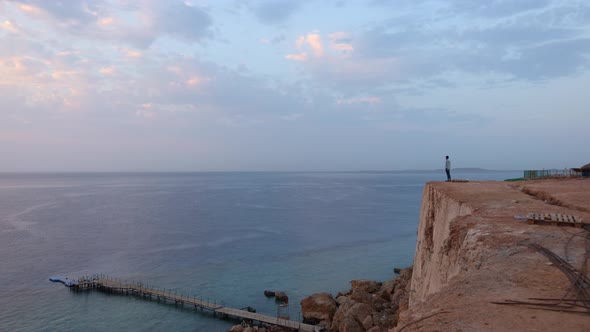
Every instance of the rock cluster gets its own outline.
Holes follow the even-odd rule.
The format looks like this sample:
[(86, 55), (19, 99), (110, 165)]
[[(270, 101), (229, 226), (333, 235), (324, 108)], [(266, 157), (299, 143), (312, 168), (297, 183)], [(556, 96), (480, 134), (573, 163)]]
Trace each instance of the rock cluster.
[(345, 293), (339, 293), (335, 299), (329, 294), (324, 293), (316, 294), (301, 300), (303, 321), (310, 324), (318, 324), (333, 332), (385, 332), (394, 327), (397, 323), (400, 307), (403, 311), (407, 307), (409, 283), (411, 279), (412, 267), (400, 271), (400, 275), (395, 279), (381, 283), (367, 280), (351, 280), (351, 289)]
[[(324, 327), (326, 331), (337, 332), (391, 332), (398, 322), (399, 312), (407, 308), (412, 271), (412, 267), (399, 270), (399, 276), (392, 280), (381, 282), (365, 280), (351, 280), (351, 289), (345, 293), (338, 293), (335, 298), (329, 293), (320, 293), (309, 296), (301, 301), (301, 309), (304, 323), (318, 325)], [(266, 332), (271, 330), (264, 327), (237, 325), (228, 330), (228, 332)], [(271, 331), (287, 331), (274, 326)]]
[(266, 297), (275, 297), (275, 299), (278, 303), (279, 302), (287, 304), (289, 300), (287, 294), (281, 291), (275, 291), (266, 290), (265, 289), (264, 294)]

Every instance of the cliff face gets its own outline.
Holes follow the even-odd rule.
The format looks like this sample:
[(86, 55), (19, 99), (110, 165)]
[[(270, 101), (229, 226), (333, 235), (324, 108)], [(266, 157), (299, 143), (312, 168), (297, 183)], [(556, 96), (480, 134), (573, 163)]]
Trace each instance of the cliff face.
[(472, 207), (447, 195), (442, 191), (436, 189), (431, 184), (427, 184), (423, 191), (417, 242), (413, 275), (411, 283), (412, 287), (410, 294), (410, 304), (421, 301), (428, 295), (437, 292), (447, 284), (448, 280), (461, 272), (461, 265), (456, 261), (466, 258), (457, 253), (462, 245), (463, 235), (458, 233), (464, 233), (451, 226), (456, 219), (471, 215), (473, 211)]
[[(590, 315), (565, 313), (550, 306), (530, 306), (531, 298), (555, 299), (575, 297), (569, 279), (544, 256), (535, 250), (533, 244), (547, 248), (587, 275), (586, 266), (590, 256), (590, 234), (585, 229), (547, 224), (529, 224), (524, 220), (514, 217), (534, 213), (548, 213), (577, 216), (590, 223), (590, 180), (566, 179), (518, 182), (476, 182), (454, 183), (434, 182), (426, 184), (423, 194), (415, 256), (407, 309), (400, 312), (397, 326), (389, 331), (514, 331), (532, 330), (543, 331), (588, 331)], [(524, 305), (515, 305), (520, 301)]]

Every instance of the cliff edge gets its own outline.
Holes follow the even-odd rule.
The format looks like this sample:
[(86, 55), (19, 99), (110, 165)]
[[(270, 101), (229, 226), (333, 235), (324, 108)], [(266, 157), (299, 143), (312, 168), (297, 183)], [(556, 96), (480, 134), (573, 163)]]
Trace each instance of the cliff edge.
[(590, 236), (588, 231), (574, 227), (530, 224), (514, 216), (525, 216), (529, 213), (550, 213), (577, 216), (590, 223), (590, 179), (561, 179), (515, 182), (430, 182), (424, 187), (416, 250), (410, 287), (408, 309), (401, 311), (396, 331), (590, 331), (590, 314), (555, 311), (558, 307), (521, 304), (496, 304), (492, 302), (522, 301), (527, 302), (533, 298), (554, 299), (573, 298), (577, 296), (568, 279), (549, 259), (529, 246), (538, 244), (554, 252), (587, 276), (587, 266), (590, 249)]

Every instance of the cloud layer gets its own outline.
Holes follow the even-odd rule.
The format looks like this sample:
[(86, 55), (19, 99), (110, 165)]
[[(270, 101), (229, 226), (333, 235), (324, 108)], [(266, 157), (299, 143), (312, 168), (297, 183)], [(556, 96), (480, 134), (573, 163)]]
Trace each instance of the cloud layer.
[[(0, 151), (9, 157), (2, 170), (246, 170), (438, 168), (439, 155), (462, 155), (468, 165), (502, 168), (574, 166), (585, 161), (572, 149), (555, 147), (554, 154), (569, 165), (555, 165), (552, 158), (513, 142), (534, 137), (545, 147), (581, 138), (585, 129), (576, 118), (584, 115), (589, 99), (579, 88), (590, 84), (590, 5), (583, 1), (434, 1), (279, 1), (222, 2), (85, 0), (59, 1), (10, 0), (0, 4)], [(569, 132), (569, 138), (538, 134), (557, 126)], [(496, 142), (478, 146), (466, 141)], [(491, 155), (499, 151), (506, 154), (502, 159)], [(82, 156), (74, 164), (71, 155)], [(510, 143), (511, 149), (498, 149)]]

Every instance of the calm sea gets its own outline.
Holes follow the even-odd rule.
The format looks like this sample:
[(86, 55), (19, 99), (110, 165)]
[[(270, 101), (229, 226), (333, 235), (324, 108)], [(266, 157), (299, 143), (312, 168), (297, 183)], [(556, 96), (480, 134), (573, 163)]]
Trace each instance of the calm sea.
[[(426, 181), (444, 179), (442, 173), (226, 173), (110, 174), (0, 174), (0, 331), (224, 331), (235, 322), (221, 320), (186, 309), (135, 298), (97, 293), (73, 293), (60, 284), (48, 282), (48, 276), (59, 275), (73, 277), (101, 273), (129, 280), (134, 280), (238, 308), (250, 306), (263, 313), (276, 315), (276, 304), (262, 295), (265, 289), (286, 291), (291, 300), (290, 315), (294, 320), (300, 317), (299, 300), (315, 292), (335, 292), (346, 290), (351, 279), (364, 278), (378, 280), (391, 279), (393, 268), (409, 266), (413, 258), (422, 188)], [(459, 178), (499, 180), (520, 176), (517, 172), (454, 174)]]

